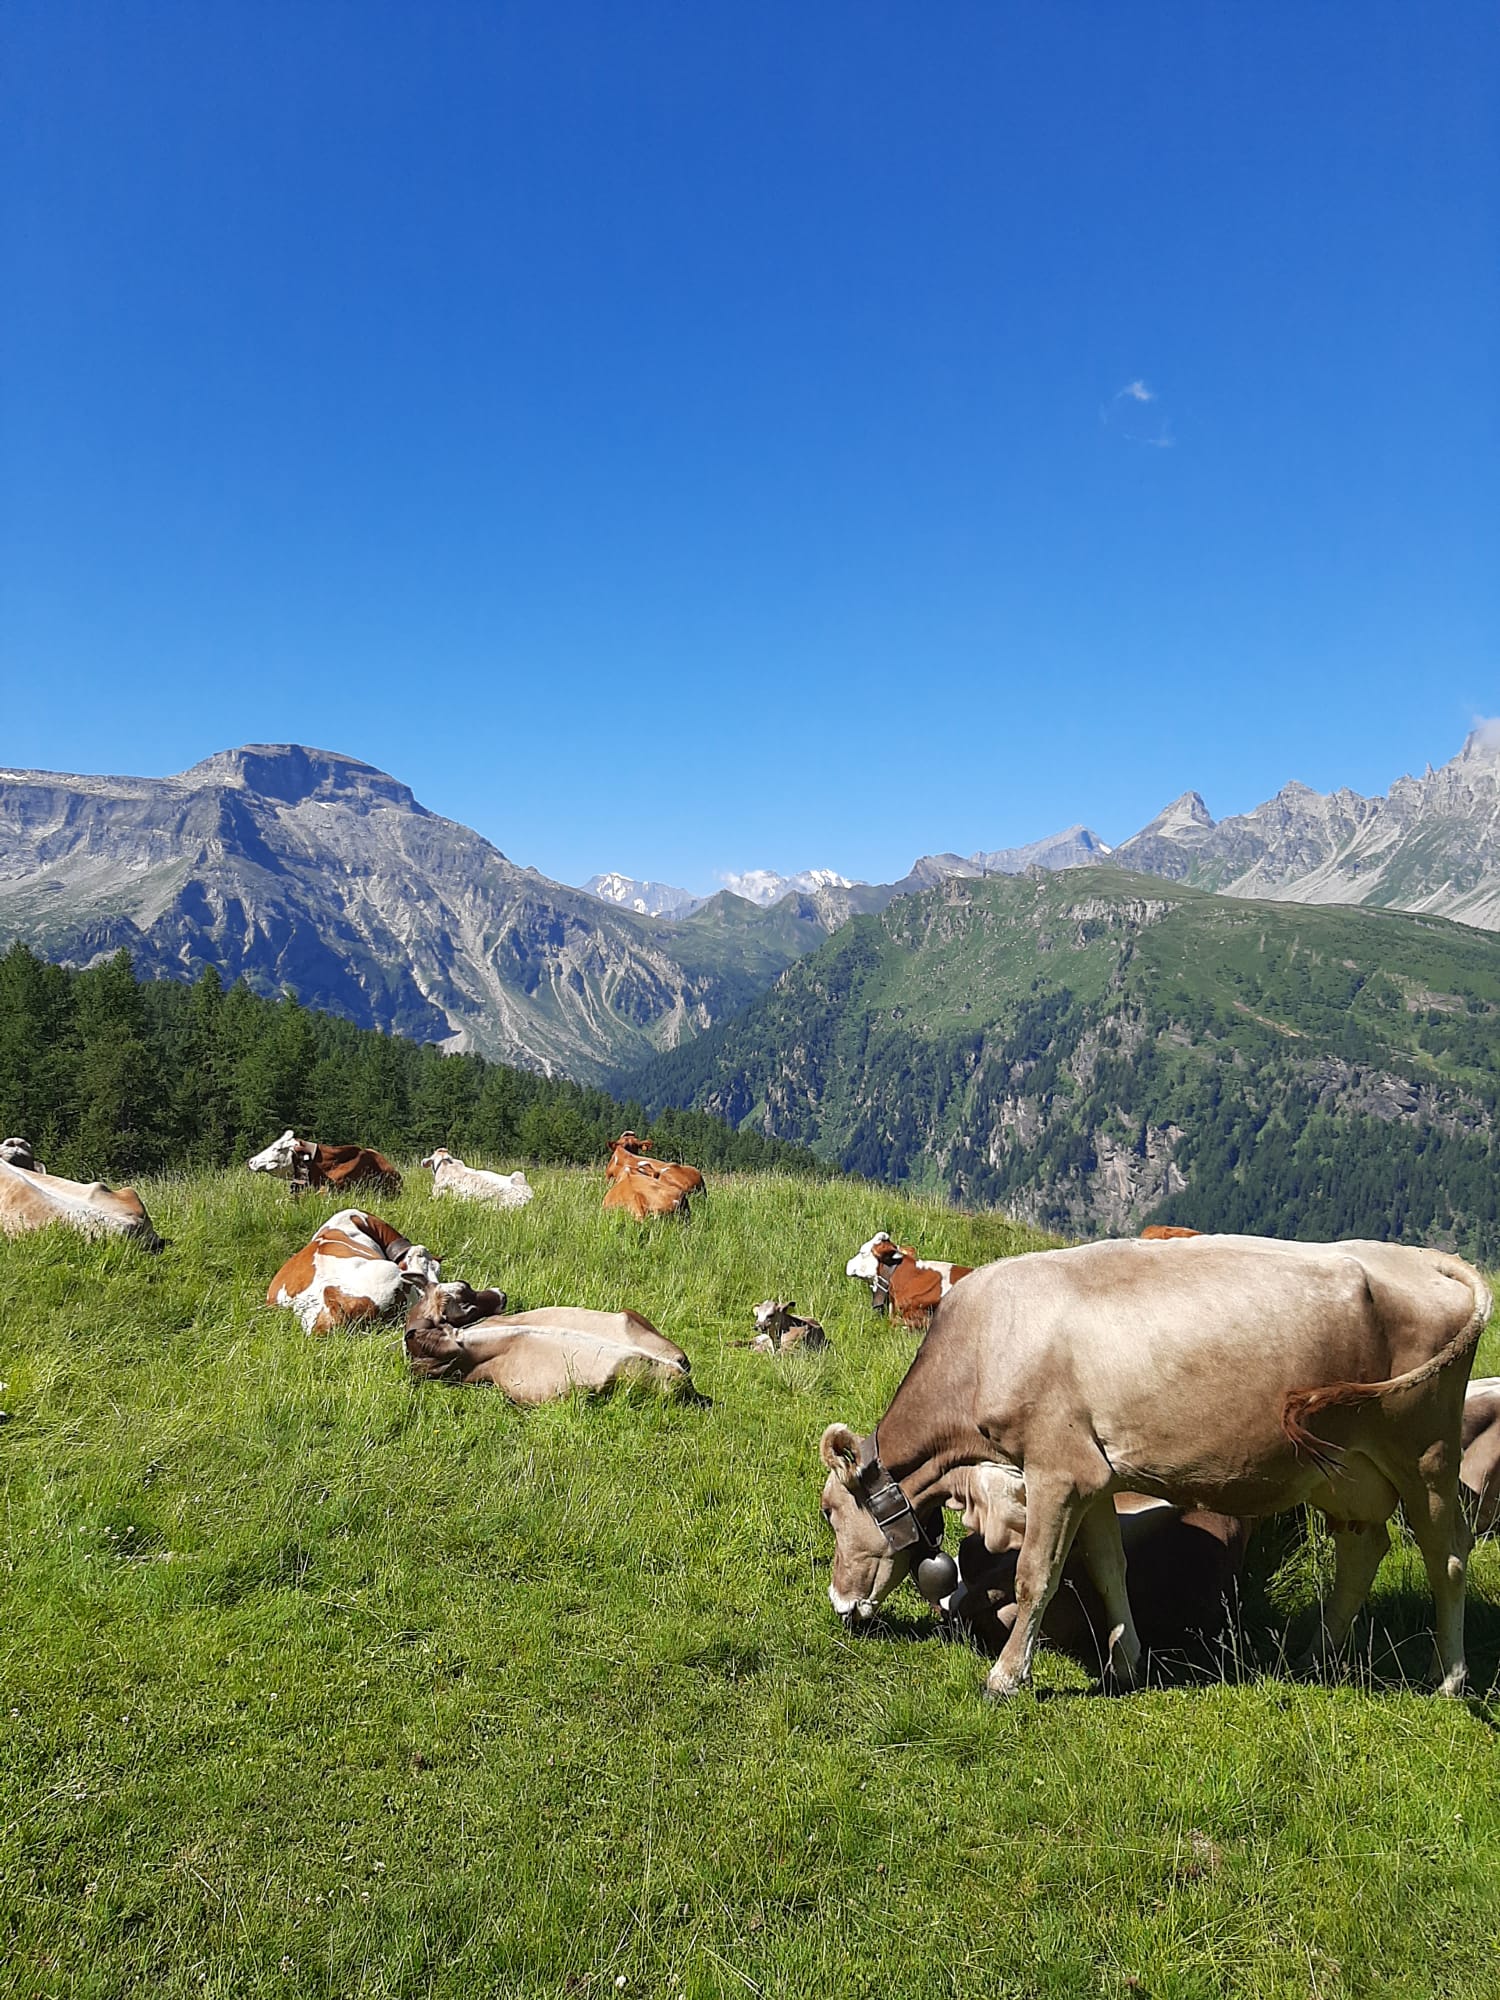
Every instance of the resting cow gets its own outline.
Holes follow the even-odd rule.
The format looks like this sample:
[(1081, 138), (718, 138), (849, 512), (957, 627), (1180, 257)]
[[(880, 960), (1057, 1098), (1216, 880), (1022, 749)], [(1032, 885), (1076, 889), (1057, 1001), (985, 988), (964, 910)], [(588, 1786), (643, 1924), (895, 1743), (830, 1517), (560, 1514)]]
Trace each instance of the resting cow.
[(413, 1377), (473, 1386), (496, 1386), (513, 1403), (532, 1405), (560, 1399), (577, 1389), (601, 1393), (625, 1381), (648, 1382), (674, 1393), (691, 1393), (689, 1357), (639, 1314), (557, 1306), (509, 1316), (492, 1315), (459, 1329), (444, 1321), (444, 1306), (428, 1292), (409, 1313), (406, 1348)]
[(644, 1172), (630, 1170), (607, 1186), (603, 1199), (603, 1209), (625, 1211), (641, 1221), (652, 1215), (681, 1215), (685, 1220), (691, 1216), (688, 1191)]
[[(1115, 1494), (1130, 1601), (1142, 1647), (1148, 1654), (1214, 1645), (1225, 1637), (1233, 1619), (1248, 1533), (1247, 1523), (1230, 1516), (1181, 1508), (1139, 1494)], [(965, 1537), (958, 1551), (959, 1587), (942, 1603), (945, 1614), (959, 1628), (989, 1650), (999, 1651), (1016, 1618), (1015, 1580), (1021, 1535), (1007, 1532), (1003, 1547), (994, 1550), (978, 1532)], [(1052, 1644), (1100, 1668), (1109, 1657), (1109, 1618), (1075, 1545), (1064, 1566), (1062, 1584), (1044, 1612), (1041, 1631)]]
[(391, 1196), (401, 1191), (402, 1176), (385, 1156), (375, 1150), (355, 1145), (331, 1146), (297, 1139), (290, 1128), (281, 1137), (247, 1162), (250, 1171), (268, 1173), (291, 1182), (294, 1193), (325, 1187), (340, 1190), (357, 1186), (369, 1186)]
[(707, 1192), (701, 1171), (682, 1163), (660, 1162), (646, 1157), (654, 1145), (653, 1141), (638, 1139), (634, 1132), (626, 1131), (615, 1141), (606, 1169), (607, 1182), (612, 1185), (631, 1173), (643, 1175), (692, 1196)]
[(283, 1265), (267, 1288), (267, 1304), (292, 1309), (307, 1333), (318, 1334), (380, 1318), (416, 1291), (424, 1291), (438, 1279), (439, 1263), (423, 1245), (411, 1243), (390, 1224), (367, 1212), (348, 1209), (331, 1216), (310, 1241)]
[(752, 1351), (769, 1354), (783, 1353), (800, 1346), (819, 1350), (829, 1345), (822, 1325), (813, 1319), (797, 1315), (794, 1310), (795, 1301), (782, 1302), (767, 1300), (754, 1306), (755, 1337), (749, 1344)]
[(1139, 1233), (1142, 1241), (1164, 1241), (1184, 1239), (1195, 1237), (1202, 1233), (1194, 1229), (1182, 1226), (1166, 1225), (1149, 1225)]
[(531, 1202), (534, 1192), (521, 1169), (508, 1175), (470, 1167), (442, 1147), (419, 1163), (433, 1170), (433, 1190), (435, 1194), (444, 1194), (501, 1208), (519, 1207)]
[(82, 1183), (0, 1161), (0, 1234), (15, 1236), (60, 1222), (90, 1237), (121, 1234), (153, 1254), (165, 1248), (134, 1188), (111, 1190), (100, 1182)]
[(918, 1258), (914, 1249), (898, 1246), (886, 1232), (879, 1232), (846, 1263), (846, 1275), (870, 1281), (874, 1310), (891, 1310), (908, 1327), (924, 1326), (942, 1298), (974, 1268), (950, 1262)]
[(1460, 1471), (1465, 1507), (1476, 1533), (1489, 1533), (1500, 1525), (1500, 1376), (1471, 1380), (1466, 1391), (1461, 1429), (1462, 1455)]
[(1464, 1383), (1491, 1304), (1485, 1281), (1461, 1260), (1441, 1252), (1372, 1243), (1304, 1244), (1208, 1235), (1160, 1247), (1124, 1240), (1029, 1255), (986, 1266), (946, 1300), (877, 1430), (863, 1440), (841, 1423), (823, 1433), (823, 1510), (837, 1536), (830, 1599), (842, 1617), (866, 1619), (916, 1562), (936, 1579), (940, 1509), (950, 1504), (990, 1546), (1022, 1520), (1014, 1628), (988, 1679), (991, 1693), (1010, 1694), (1028, 1679), (1036, 1636), (1075, 1536), (1110, 1623), (1112, 1671), (1133, 1681), (1142, 1650), (1128, 1596), (1115, 1493), (1127, 1490), (1249, 1519), (1307, 1502), (1327, 1515), (1337, 1551), (1334, 1590), (1324, 1612), (1324, 1652), (1340, 1648), (1388, 1545), (1387, 1519), (1401, 1503), (1423, 1556), (1434, 1598), (1442, 1692), (1462, 1691), (1466, 1531), (1457, 1502)]

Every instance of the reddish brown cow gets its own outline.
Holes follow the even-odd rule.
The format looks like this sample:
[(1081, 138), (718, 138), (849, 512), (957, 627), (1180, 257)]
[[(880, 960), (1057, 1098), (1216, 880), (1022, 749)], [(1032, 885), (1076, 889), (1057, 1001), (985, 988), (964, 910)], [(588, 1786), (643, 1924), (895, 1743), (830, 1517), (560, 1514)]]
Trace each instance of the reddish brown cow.
[(911, 1246), (898, 1246), (885, 1231), (868, 1241), (846, 1265), (846, 1276), (865, 1278), (871, 1285), (873, 1306), (877, 1311), (889, 1309), (908, 1327), (924, 1327), (941, 1299), (974, 1268), (946, 1261), (919, 1258)]
[(297, 1139), (290, 1128), (282, 1136), (247, 1163), (251, 1172), (265, 1172), (290, 1181), (294, 1192), (327, 1187), (339, 1191), (356, 1186), (369, 1186), (391, 1195), (401, 1192), (402, 1177), (389, 1160), (376, 1150), (356, 1145), (331, 1146)]
[(632, 1171), (662, 1182), (690, 1196), (707, 1192), (703, 1176), (696, 1168), (680, 1163), (659, 1162), (645, 1157), (655, 1142), (641, 1139), (628, 1130), (615, 1141), (606, 1170), (607, 1179), (612, 1186)]
[(688, 1191), (645, 1173), (631, 1171), (607, 1187), (602, 1206), (607, 1210), (623, 1210), (641, 1221), (652, 1215), (680, 1214), (686, 1219), (690, 1213)]

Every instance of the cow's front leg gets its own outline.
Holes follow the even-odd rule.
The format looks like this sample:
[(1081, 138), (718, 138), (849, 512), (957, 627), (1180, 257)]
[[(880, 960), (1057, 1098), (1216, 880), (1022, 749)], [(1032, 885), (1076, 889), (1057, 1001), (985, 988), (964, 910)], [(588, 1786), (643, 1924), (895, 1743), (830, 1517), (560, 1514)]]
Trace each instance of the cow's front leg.
[(987, 1679), (987, 1692), (996, 1697), (1017, 1692), (1029, 1680), (1032, 1657), (1044, 1613), (1055, 1592), (1072, 1542), (1093, 1496), (1081, 1494), (1071, 1482), (1041, 1482), (1028, 1474), (1026, 1526), (1016, 1570), (1016, 1607), (1011, 1634)]
[(1108, 1674), (1123, 1687), (1134, 1687), (1142, 1651), (1127, 1592), (1126, 1567), (1119, 1520), (1111, 1494), (1105, 1492), (1086, 1510), (1078, 1531), (1086, 1567), (1104, 1605), (1108, 1628), (1106, 1644)]

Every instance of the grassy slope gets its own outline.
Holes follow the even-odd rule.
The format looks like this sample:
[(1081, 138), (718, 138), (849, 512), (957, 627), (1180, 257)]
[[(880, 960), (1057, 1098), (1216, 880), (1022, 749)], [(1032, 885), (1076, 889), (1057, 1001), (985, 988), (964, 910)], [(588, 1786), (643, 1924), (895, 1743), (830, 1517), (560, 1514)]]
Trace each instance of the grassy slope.
[[(1043, 1698), (984, 1704), (981, 1661), (941, 1643), (909, 1594), (878, 1637), (853, 1641), (830, 1615), (814, 1441), (835, 1415), (865, 1426), (882, 1409), (912, 1350), (839, 1274), (852, 1246), (884, 1222), (939, 1252), (980, 1259), (1032, 1241), (997, 1217), (968, 1218), (850, 1186), (749, 1179), (721, 1184), (689, 1225), (642, 1230), (599, 1213), (596, 1177), (540, 1171), (531, 1209), (491, 1216), (406, 1194), (387, 1212), (448, 1256), (450, 1274), (503, 1282), (516, 1302), (633, 1303), (688, 1345), (711, 1409), (631, 1401), (518, 1414), (493, 1395), (409, 1385), (391, 1337), (310, 1339), (260, 1304), (266, 1278), (321, 1212), (237, 1175), (148, 1187), (148, 1204), (174, 1246), (159, 1260), (54, 1235), (0, 1248), (6, 1342), (0, 1884), (6, 1960), (23, 1992), (339, 1995), (648, 1994), (1337, 1996), (1492, 1995), (1500, 1756), (1486, 1712), (1408, 1692), (1382, 1638), (1360, 1683), (1319, 1689), (1276, 1677), (1100, 1700), (1069, 1662), (1043, 1661)], [(834, 1355), (775, 1366), (737, 1349), (752, 1301), (785, 1290), (829, 1325)], [(1383, 1574), (1377, 1612), (1417, 1671), (1428, 1609), (1414, 1559), (1402, 1552)], [(1482, 1676), (1496, 1670), (1500, 1560), (1486, 1547), (1476, 1560), (1470, 1631)], [(1314, 1566), (1300, 1558), (1272, 1586), (1286, 1604), (1306, 1601)]]

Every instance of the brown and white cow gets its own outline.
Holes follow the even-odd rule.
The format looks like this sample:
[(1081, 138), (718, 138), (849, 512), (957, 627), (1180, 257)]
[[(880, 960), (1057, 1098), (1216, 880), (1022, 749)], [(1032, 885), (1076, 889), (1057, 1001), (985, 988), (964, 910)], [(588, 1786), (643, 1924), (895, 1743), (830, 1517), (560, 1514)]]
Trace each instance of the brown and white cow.
[(577, 1389), (599, 1394), (629, 1380), (650, 1383), (671, 1393), (691, 1395), (690, 1363), (686, 1353), (637, 1313), (554, 1306), (514, 1315), (491, 1316), (459, 1329), (443, 1321), (443, 1304), (428, 1294), (411, 1309), (405, 1345), (413, 1377), (473, 1386), (497, 1386), (510, 1401), (528, 1406), (561, 1399)]
[(1443, 1693), (1464, 1688), (1463, 1603), (1468, 1534), (1457, 1501), (1465, 1380), (1492, 1301), (1482, 1277), (1446, 1253), (1373, 1243), (1304, 1244), (1208, 1235), (1163, 1246), (1124, 1240), (1027, 1255), (984, 1267), (946, 1299), (883, 1419), (867, 1438), (831, 1424), (820, 1443), (828, 1473), (821, 1505), (837, 1537), (830, 1600), (845, 1618), (867, 1618), (919, 1559), (936, 1555), (934, 1531), (947, 1504), (992, 1546), (1021, 1520), (1014, 1628), (988, 1679), (991, 1693), (1010, 1694), (1028, 1679), (1037, 1632), (1075, 1538), (1109, 1617), (1112, 1671), (1129, 1683), (1140, 1660), (1114, 1495), (1127, 1490), (1248, 1520), (1307, 1502), (1326, 1514), (1335, 1542), (1337, 1575), (1324, 1615), (1323, 1651), (1339, 1649), (1388, 1546), (1387, 1521), (1400, 1503), (1421, 1549), (1436, 1604), (1436, 1641)]
[(846, 1276), (864, 1279), (871, 1283), (872, 1303), (876, 1311), (891, 1310), (908, 1327), (924, 1326), (940, 1301), (974, 1268), (947, 1261), (918, 1258), (914, 1249), (897, 1245), (887, 1232), (881, 1232), (867, 1242), (846, 1265)]
[(402, 1176), (382, 1153), (357, 1145), (332, 1146), (297, 1139), (290, 1127), (281, 1137), (247, 1162), (250, 1172), (264, 1172), (290, 1181), (294, 1192), (328, 1187), (337, 1191), (356, 1186), (369, 1186), (391, 1196), (401, 1191)]
[(320, 1227), (310, 1242), (288, 1259), (267, 1287), (267, 1304), (292, 1309), (306, 1332), (318, 1334), (379, 1319), (416, 1292), (423, 1292), (438, 1279), (439, 1262), (424, 1246), (412, 1243), (390, 1224), (368, 1212), (349, 1209), (338, 1212)]
[(134, 1188), (112, 1190), (100, 1182), (82, 1183), (0, 1161), (0, 1234), (14, 1236), (60, 1223), (91, 1237), (121, 1234), (153, 1254), (165, 1248)]
[(766, 1300), (753, 1307), (756, 1334), (749, 1344), (752, 1351), (768, 1354), (784, 1353), (799, 1347), (815, 1350), (828, 1346), (826, 1334), (821, 1324), (815, 1320), (795, 1313), (795, 1301)]
[(631, 1172), (645, 1175), (691, 1196), (706, 1192), (706, 1184), (700, 1171), (684, 1163), (660, 1162), (647, 1157), (654, 1145), (653, 1141), (639, 1139), (633, 1131), (626, 1131), (615, 1141), (606, 1168), (607, 1182), (612, 1186)]

